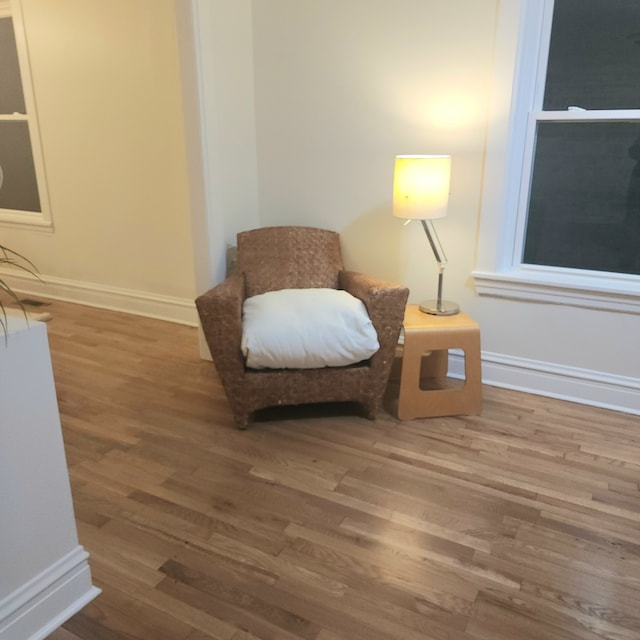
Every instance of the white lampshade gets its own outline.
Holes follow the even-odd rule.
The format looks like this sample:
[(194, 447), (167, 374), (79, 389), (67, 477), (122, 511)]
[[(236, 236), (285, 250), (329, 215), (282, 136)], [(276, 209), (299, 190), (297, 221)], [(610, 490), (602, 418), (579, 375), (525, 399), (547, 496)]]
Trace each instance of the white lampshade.
[(395, 163), (393, 197), (393, 215), (400, 218), (413, 219), (433, 219), (446, 217), (450, 186), (451, 155), (401, 155), (395, 157)]

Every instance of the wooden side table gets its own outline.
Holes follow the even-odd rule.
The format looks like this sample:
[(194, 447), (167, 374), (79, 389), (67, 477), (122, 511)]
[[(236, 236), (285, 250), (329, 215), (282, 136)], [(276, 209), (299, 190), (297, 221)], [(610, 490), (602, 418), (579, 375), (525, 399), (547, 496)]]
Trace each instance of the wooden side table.
[[(406, 420), (416, 418), (480, 413), (482, 402), (480, 340), (480, 326), (462, 311), (454, 316), (438, 316), (426, 314), (420, 311), (418, 305), (407, 305), (404, 318), (404, 341), (397, 412), (399, 419)], [(465, 380), (461, 387), (447, 387), (448, 351), (451, 347), (464, 350), (465, 362)]]

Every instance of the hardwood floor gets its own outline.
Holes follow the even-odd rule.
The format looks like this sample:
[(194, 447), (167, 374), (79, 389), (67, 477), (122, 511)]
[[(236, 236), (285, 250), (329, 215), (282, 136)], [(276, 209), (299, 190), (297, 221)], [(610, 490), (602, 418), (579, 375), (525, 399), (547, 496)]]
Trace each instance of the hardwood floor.
[(236, 431), (212, 363), (198, 359), (194, 328), (54, 301), (48, 329), (80, 541), (89, 552), (94, 582), (104, 592), (51, 636), (52, 640), (577, 640), (638, 640), (640, 634), (640, 438), (638, 417), (487, 387), (482, 416), (399, 421), (386, 413), (372, 423), (349, 411), (309, 409), (270, 415), (246, 431)]

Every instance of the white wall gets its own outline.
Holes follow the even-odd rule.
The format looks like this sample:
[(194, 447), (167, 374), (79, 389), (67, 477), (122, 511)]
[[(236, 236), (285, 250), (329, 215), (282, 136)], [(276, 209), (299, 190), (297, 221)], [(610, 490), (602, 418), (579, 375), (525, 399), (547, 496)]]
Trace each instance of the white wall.
[(250, 0), (195, 0), (197, 37), (200, 41), (200, 77), (203, 105), (205, 114), (203, 136), (208, 162), (207, 173), (209, 180), (208, 195), (211, 215), (226, 244), (233, 245), (238, 231), (259, 226), (258, 178), (257, 172), (253, 57), (252, 7)]
[(25, 24), (55, 231), (51, 233), (0, 228), (0, 241), (29, 257), (52, 286), (41, 293), (64, 291), (72, 295), (111, 294), (126, 303), (127, 295), (180, 305), (192, 301), (195, 293), (189, 220), (189, 207), (175, 15), (172, 0), (22, 0)]
[(409, 284), (413, 301), (435, 294), (436, 265), (419, 223), (405, 227), (390, 215), (394, 156), (403, 153), (450, 153), (454, 157), (450, 217), (438, 226), (453, 267), (446, 283), (451, 294), (466, 295), (463, 281), (473, 264), (486, 115), (496, 4), (495, 0), (458, 0), (444, 3), (421, 0), (331, 0), (301, 3), (295, 0), (254, 1), (254, 40), (260, 217), (261, 225), (301, 223), (327, 227), (341, 232), (347, 265)]
[(505, 117), (508, 105), (490, 104), (497, 9), (497, 0), (361, 0), (310, 2), (295, 0), (253, 0), (253, 34), (260, 225), (301, 224), (331, 228), (341, 233), (347, 266), (405, 283), (411, 288), (410, 302), (436, 295), (436, 265), (419, 224), (405, 226), (391, 215), (393, 156), (402, 153), (450, 153), (453, 158), (449, 217), (436, 223), (450, 262), (445, 275), (445, 297), (455, 300), (481, 323), (486, 381), (640, 412), (640, 380), (638, 376), (640, 317), (633, 315), (481, 297), (476, 294), (471, 276), (476, 260), (488, 122)]
[[(436, 294), (436, 265), (418, 223), (405, 227), (391, 216), (393, 158), (399, 153), (451, 153), (453, 161), (449, 216), (437, 225), (450, 262), (445, 278), (445, 294), (481, 323), (486, 381), (640, 412), (638, 316), (476, 296), (471, 276), (476, 260), (488, 121), (505, 117), (505, 104), (489, 105), (498, 0), (267, 0), (194, 0), (203, 128), (208, 232), (218, 248), (234, 242), (236, 231), (261, 225), (300, 224), (331, 228), (341, 232), (347, 266), (408, 284), (413, 302)], [(170, 0), (23, 0), (56, 230), (54, 235), (1, 229), (0, 241), (28, 254), (46, 274), (76, 282), (90, 282), (189, 303), (195, 291), (189, 225), (189, 202), (175, 18)], [(210, 270), (214, 280), (222, 275), (219, 255)]]

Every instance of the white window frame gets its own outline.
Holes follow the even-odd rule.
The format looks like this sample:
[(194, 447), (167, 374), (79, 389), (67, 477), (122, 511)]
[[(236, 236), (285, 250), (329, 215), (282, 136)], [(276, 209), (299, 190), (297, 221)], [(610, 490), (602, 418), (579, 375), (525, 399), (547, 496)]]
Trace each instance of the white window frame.
[(0, 17), (12, 17), (26, 111), (26, 114), (0, 114), (0, 121), (23, 121), (27, 123), (29, 133), (41, 211), (28, 211), (0, 208), (0, 225), (7, 227), (34, 227), (44, 230), (53, 230), (53, 223), (51, 213), (45, 168), (40, 137), (34, 92), (31, 77), (31, 71), (24, 25), (21, 0), (0, 0)]
[(484, 182), (478, 241), (477, 267), (473, 273), (477, 292), (482, 295), (519, 299), (633, 313), (640, 313), (640, 276), (634, 275), (525, 264), (521, 261), (537, 122), (541, 120), (554, 121), (640, 120), (640, 110), (543, 112), (542, 105), (554, 0), (500, 0), (497, 26), (492, 99), (487, 141)]

